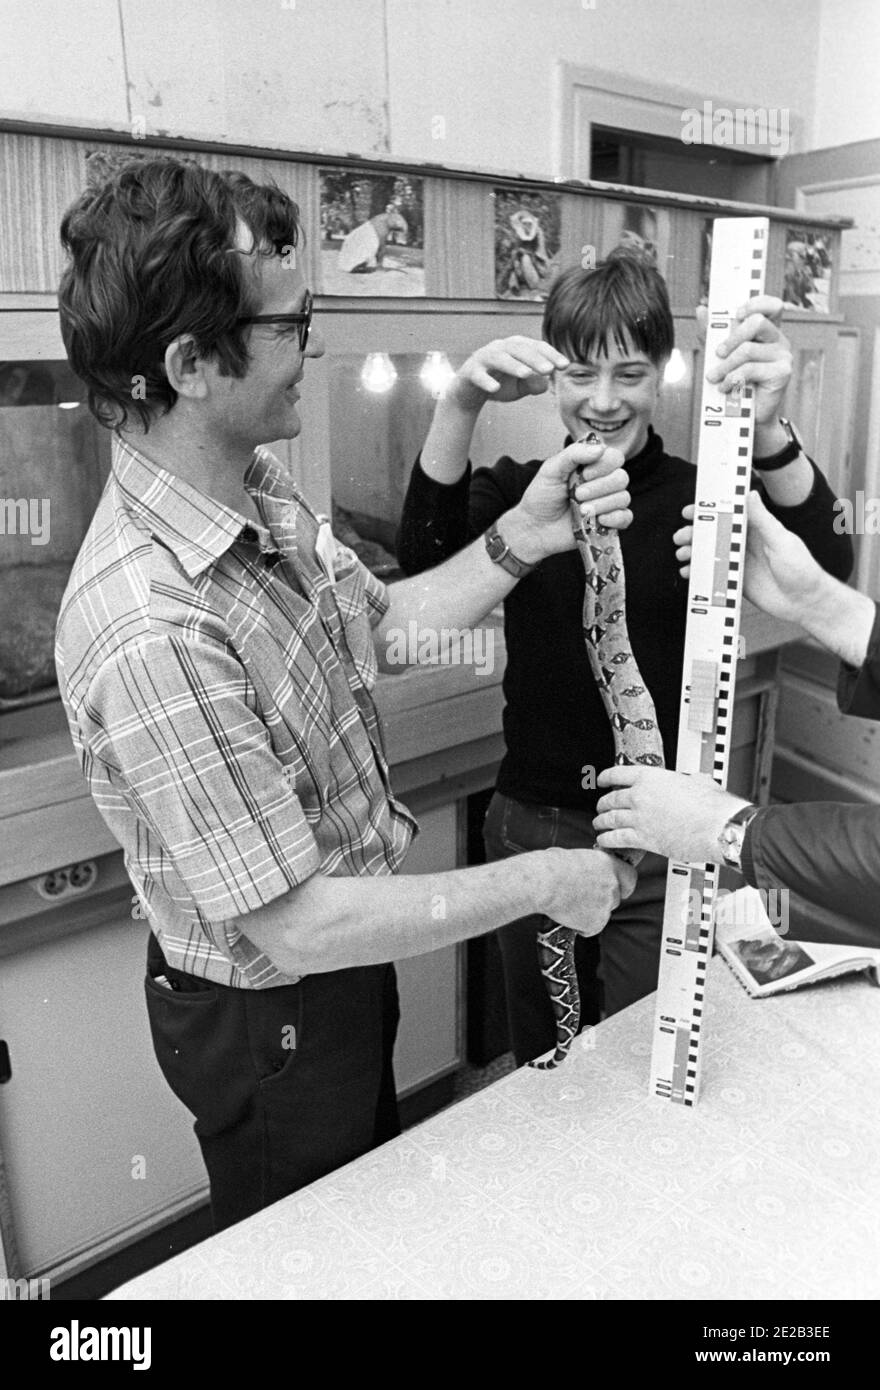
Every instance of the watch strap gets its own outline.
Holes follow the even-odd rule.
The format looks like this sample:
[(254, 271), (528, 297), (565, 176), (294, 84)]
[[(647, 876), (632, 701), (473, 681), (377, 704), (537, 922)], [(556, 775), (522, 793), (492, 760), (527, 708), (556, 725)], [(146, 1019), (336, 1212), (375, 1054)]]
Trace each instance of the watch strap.
[(753, 457), (753, 467), (760, 473), (766, 473), (780, 469), (795, 461), (803, 452), (801, 443), (790, 421), (781, 417), (779, 421), (789, 437), (789, 442), (775, 454), (762, 458)]
[(485, 533), (484, 538), (487, 552), (491, 560), (513, 576), (519, 579), (532, 572), (536, 566), (523, 561), (513, 554), (509, 547), (500, 535), (495, 522)]

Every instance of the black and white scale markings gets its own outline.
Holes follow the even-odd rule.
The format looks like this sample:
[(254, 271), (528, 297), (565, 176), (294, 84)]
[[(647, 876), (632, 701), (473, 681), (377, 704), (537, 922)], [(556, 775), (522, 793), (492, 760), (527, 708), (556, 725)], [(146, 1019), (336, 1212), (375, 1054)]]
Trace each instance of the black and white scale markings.
[[(741, 607), (746, 535), (746, 500), (749, 489), (754, 425), (751, 386), (726, 395), (704, 377), (700, 414), (696, 496), (676, 771), (710, 774), (720, 786), (726, 786)], [(706, 973), (714, 935), (713, 911), (718, 879), (717, 866), (669, 861), (651, 1066), (650, 1094), (688, 1106), (695, 1104), (699, 1090)], [(769, 223), (766, 218), (718, 218), (713, 224), (706, 362), (712, 362), (717, 345), (728, 335), (737, 308), (764, 290)]]

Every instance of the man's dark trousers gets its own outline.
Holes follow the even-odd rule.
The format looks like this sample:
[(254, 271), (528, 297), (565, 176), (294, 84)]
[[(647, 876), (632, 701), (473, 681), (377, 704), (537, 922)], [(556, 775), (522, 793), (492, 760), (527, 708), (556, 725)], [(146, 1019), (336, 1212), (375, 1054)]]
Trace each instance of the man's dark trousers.
[[(392, 1063), (399, 1013), (395, 970), (390, 964), (309, 975), (296, 984), (260, 990), (231, 988), (190, 976), (167, 965), (155, 936), (150, 934), (145, 992), (156, 1057), (170, 1087), (196, 1118), (195, 1128), (209, 1176), (215, 1229), (227, 1227), (344, 1164), (400, 1133)], [(157, 983), (155, 976), (164, 975), (174, 988)]]

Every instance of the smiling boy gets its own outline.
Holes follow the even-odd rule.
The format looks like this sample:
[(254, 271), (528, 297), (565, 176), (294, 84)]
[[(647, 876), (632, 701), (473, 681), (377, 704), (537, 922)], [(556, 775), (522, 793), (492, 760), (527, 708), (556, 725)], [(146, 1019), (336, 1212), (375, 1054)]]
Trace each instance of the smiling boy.
[[(695, 467), (666, 453), (651, 425), (675, 335), (665, 284), (656, 269), (620, 251), (593, 270), (569, 269), (557, 279), (546, 302), (542, 341), (519, 337), (493, 341), (467, 358), (438, 404), (428, 437), (410, 480), (399, 532), (399, 559), (407, 574), (436, 564), (472, 538), (490, 530), (532, 480), (542, 460), (519, 463), (508, 457), (472, 473), (467, 454), (480, 411), (488, 400), (504, 403), (554, 389), (563, 428), (576, 441), (593, 430), (606, 444), (606, 459), (621, 466), (622, 507), (631, 501), (633, 523), (620, 534), (626, 577), (629, 634), (638, 667), (653, 698), (668, 765), (675, 760), (688, 588), (679, 567), (687, 557), (688, 528), (682, 526), (683, 509), (694, 501)], [(578, 554), (564, 553), (545, 558), (512, 547), (526, 575), (504, 602), (507, 658), (503, 723), (506, 747), (483, 832), (491, 861), (549, 845), (583, 846), (595, 844), (596, 775), (614, 763), (613, 735), (588, 665), (582, 629), (584, 574)], [(848, 538), (834, 535), (834, 498), (822, 475), (791, 442), (778, 412), (792, 371), (790, 346), (776, 324), (782, 305), (767, 297), (751, 304), (729, 336), (725, 361), (709, 365), (709, 374), (726, 389), (745, 380), (755, 387), (755, 467), (764, 498), (775, 515), (802, 538), (823, 567), (844, 579), (852, 567)], [(656, 987), (667, 861), (648, 853), (640, 865), (637, 888), (614, 913), (601, 939), (576, 943), (582, 993), (592, 987), (591, 970), (599, 949), (606, 1014), (614, 1013)], [(552, 1048), (555, 1033), (552, 1012), (538, 968), (535, 940), (543, 919), (532, 914), (499, 930), (512, 1044), (519, 1064)]]

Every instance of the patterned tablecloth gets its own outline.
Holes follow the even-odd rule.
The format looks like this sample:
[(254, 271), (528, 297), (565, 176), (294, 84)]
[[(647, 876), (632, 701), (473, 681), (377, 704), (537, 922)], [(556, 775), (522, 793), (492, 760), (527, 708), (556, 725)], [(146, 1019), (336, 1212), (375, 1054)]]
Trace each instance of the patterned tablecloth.
[(646, 1093), (655, 998), (647, 998), (577, 1040), (567, 1064), (553, 1073), (522, 1069), (376, 1151), (121, 1287), (113, 1299), (703, 1299), (877, 1298), (880, 1291), (880, 991), (862, 977), (851, 977), (764, 1000), (750, 1000), (717, 957), (710, 971), (702, 1097), (694, 1110), (654, 1100)]

